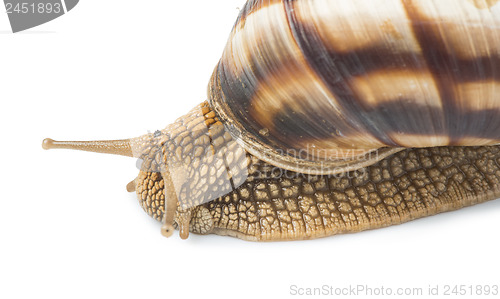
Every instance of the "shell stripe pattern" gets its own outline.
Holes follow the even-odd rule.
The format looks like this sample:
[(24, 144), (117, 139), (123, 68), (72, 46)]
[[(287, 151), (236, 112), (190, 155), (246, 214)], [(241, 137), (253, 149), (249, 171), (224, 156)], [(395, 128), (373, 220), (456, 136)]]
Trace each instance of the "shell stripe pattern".
[(224, 53), (212, 77), (213, 94), (211, 104), (218, 101), (230, 108), (221, 115), (225, 119), (238, 119), (242, 129), (264, 144), (281, 149), (314, 147), (323, 149), (336, 148), (371, 150), (383, 147), (427, 147), (447, 145), (478, 145), (497, 144), (500, 139), (500, 5), (499, 1), (476, 0), (291, 0), (275, 1), (247, 1), (233, 29)]

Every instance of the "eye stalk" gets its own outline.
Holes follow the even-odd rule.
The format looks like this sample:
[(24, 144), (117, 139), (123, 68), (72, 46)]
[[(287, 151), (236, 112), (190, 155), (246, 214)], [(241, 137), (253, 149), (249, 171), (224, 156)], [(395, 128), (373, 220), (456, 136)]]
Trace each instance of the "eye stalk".
[(92, 141), (56, 141), (49, 138), (43, 139), (42, 145), (43, 149), (47, 150), (52, 149), (67, 149), (101, 153), (117, 155), (132, 157), (134, 157), (130, 139), (114, 140)]

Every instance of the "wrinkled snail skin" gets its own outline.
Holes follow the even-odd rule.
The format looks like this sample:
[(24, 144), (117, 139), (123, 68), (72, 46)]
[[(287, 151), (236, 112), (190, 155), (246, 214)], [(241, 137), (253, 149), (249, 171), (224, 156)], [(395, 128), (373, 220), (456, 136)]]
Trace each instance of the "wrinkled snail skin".
[[(253, 241), (274, 241), (310, 239), (389, 226), (432, 215), (465, 207), (500, 197), (500, 146), (483, 146), (479, 147), (440, 147), (403, 150), (373, 165), (353, 172), (336, 175), (309, 175), (283, 170), (267, 163), (248, 153), (239, 153), (233, 149), (234, 157), (226, 157), (227, 164), (238, 165), (248, 170), (248, 176), (243, 184), (217, 199), (190, 208), (189, 230), (194, 233), (227, 235)], [(189, 159), (186, 172), (191, 174), (189, 183), (203, 186), (203, 192), (209, 192), (222, 178), (210, 183), (210, 172), (219, 173), (219, 168), (212, 166), (204, 170), (197, 153), (206, 146), (213, 147), (205, 136), (210, 135), (220, 149), (226, 145), (220, 138), (228, 133), (216, 128), (218, 120), (205, 102), (200, 109), (196, 108), (174, 123), (175, 130), (168, 129), (150, 144), (158, 145), (165, 141), (164, 146), (145, 151), (150, 158), (143, 157), (147, 165), (160, 164), (158, 152), (166, 152), (166, 160), (176, 161), (170, 165)], [(164, 182), (161, 173), (141, 171), (135, 182), (140, 205), (153, 218), (162, 221), (165, 207)], [(206, 135), (190, 128), (199, 126), (204, 127), (207, 122), (211, 124)], [(199, 197), (199, 194), (191, 194), (184, 198), (179, 198), (179, 202)], [(182, 209), (178, 209), (176, 217), (183, 216)], [(200, 192), (199, 188), (193, 188), (195, 192)], [(175, 134), (169, 136), (169, 131)]]
[(177, 227), (181, 238), (187, 238), (189, 233), (226, 235), (253, 241), (274, 241), (310, 239), (383, 227), (500, 198), (500, 1), (476, 0), (249, 0), (241, 11), (222, 56), (214, 71), (208, 86), (208, 100), (160, 131), (128, 140), (63, 142), (46, 139), (43, 144), (44, 149), (65, 148), (138, 157), (141, 162), (139, 176), (127, 185), (127, 191), (136, 192), (141, 206), (149, 215), (163, 223), (162, 234), (169, 237)]

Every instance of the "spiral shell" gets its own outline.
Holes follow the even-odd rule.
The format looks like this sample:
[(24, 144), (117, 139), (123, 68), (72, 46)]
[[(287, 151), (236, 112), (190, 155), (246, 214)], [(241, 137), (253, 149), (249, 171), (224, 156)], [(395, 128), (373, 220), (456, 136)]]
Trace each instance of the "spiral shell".
[[(298, 1), (254, 0), (246, 3), (232, 31), (222, 57), (215, 70), (209, 85), (209, 101), (231, 133), (246, 150), (269, 163), (293, 170), (310, 173), (329, 173), (331, 170), (318, 169), (318, 165), (339, 166), (355, 163), (361, 156), (363, 161), (379, 160), (385, 156), (406, 147), (426, 147), (454, 145), (487, 145), (500, 143), (500, 4), (498, 0), (302, 0)], [(377, 159), (366, 156), (376, 150), (381, 154)]]

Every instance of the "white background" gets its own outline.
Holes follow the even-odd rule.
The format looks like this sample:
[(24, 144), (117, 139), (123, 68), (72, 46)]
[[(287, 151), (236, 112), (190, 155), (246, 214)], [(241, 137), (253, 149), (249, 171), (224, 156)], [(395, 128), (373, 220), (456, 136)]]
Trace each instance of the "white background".
[(165, 1), (83, 0), (67, 14), (49, 23), (18, 34), (11, 34), (6, 14), (0, 13), (1, 174), (0, 225), (0, 298), (179, 298), (199, 296), (205, 298), (290, 298), (290, 286), (319, 287), (325, 284), (335, 287), (363, 284), (373, 287), (422, 287), (426, 293), (429, 285), (462, 284), (500, 284), (500, 245), (499, 240), (500, 200), (390, 228), (317, 240), (273, 243), (253, 243), (227, 237), (191, 235), (187, 241), (180, 240), (177, 233), (169, 240), (160, 235), (160, 224), (149, 218), (139, 206), (134, 193), (126, 193), (125, 186), (137, 173), (134, 160), (129, 158), (70, 151), (42, 151), (41, 140), (46, 137), (62, 140), (116, 139), (136, 136), (162, 128), (206, 98), (206, 86), (241, 6), (243, 0)]

